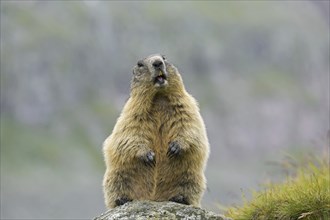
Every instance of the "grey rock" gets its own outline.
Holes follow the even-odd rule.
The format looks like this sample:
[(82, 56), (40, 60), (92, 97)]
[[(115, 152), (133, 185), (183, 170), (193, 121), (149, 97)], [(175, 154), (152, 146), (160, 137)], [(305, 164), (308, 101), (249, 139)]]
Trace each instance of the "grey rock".
[(231, 219), (224, 216), (197, 207), (180, 204), (172, 202), (162, 202), (140, 201), (133, 201), (135, 202), (130, 202), (123, 205), (110, 210), (104, 213), (99, 216), (94, 218), (94, 220), (115, 220), (119, 219), (124, 220), (143, 220), (147, 219), (150, 220), (154, 219), (169, 220), (201, 220), (205, 219), (216, 220), (229, 220)]

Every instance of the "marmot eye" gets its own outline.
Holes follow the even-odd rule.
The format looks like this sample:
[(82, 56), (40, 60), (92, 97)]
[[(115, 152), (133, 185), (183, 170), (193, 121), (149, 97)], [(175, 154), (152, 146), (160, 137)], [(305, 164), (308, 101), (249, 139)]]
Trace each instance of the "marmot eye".
[(143, 67), (144, 65), (142, 61), (138, 61), (137, 65), (139, 66), (137, 67)]

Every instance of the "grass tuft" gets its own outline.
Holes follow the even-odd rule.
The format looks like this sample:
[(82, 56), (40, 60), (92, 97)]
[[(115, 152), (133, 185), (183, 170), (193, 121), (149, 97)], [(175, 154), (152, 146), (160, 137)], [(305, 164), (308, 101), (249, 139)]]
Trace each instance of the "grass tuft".
[(269, 183), (264, 191), (254, 192), (251, 202), (245, 201), (242, 207), (233, 207), (228, 209), (227, 216), (236, 219), (298, 219), (309, 220), (330, 219), (330, 183), (329, 176), (330, 171), (328, 163), (326, 162), (318, 167), (312, 164), (305, 168), (300, 168), (297, 173), (297, 177), (288, 177), (285, 183), (279, 184)]

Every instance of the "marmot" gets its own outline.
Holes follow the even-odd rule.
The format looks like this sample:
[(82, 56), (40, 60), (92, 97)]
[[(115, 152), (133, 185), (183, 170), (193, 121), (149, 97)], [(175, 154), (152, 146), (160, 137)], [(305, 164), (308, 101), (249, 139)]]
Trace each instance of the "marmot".
[(130, 96), (123, 109), (110, 136), (106, 139), (103, 146), (106, 168), (103, 183), (103, 187), (106, 206), (112, 208), (133, 200), (172, 201), (189, 205), (200, 206), (201, 197), (206, 187), (206, 180), (204, 174), (206, 163), (209, 153), (209, 145), (205, 127), (197, 102), (185, 89), (181, 76), (176, 67), (170, 63), (161, 55), (152, 55), (139, 61), (133, 69), (133, 77), (131, 83), (131, 91)]

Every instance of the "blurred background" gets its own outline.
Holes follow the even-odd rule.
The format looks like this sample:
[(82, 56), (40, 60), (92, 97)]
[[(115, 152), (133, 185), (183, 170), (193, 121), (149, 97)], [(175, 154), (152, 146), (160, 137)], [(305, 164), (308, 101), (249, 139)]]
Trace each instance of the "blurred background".
[(327, 152), (327, 135), (329, 123), (329, 1), (246, 1), (194, 2), (86, 1), (1, 1), (1, 219), (91, 219), (105, 210), (101, 185), (105, 169), (102, 153), (102, 143), (111, 132), (117, 118), (128, 97), (132, 68), (139, 59), (154, 53), (166, 54), (168, 60), (179, 68), (187, 89), (199, 102), (211, 145), (211, 152), (206, 172), (208, 187), (203, 200), (203, 207), (218, 212), (225, 206), (242, 203), (242, 192), (248, 196), (250, 189), (259, 189), (260, 185), (268, 181), (281, 181), (285, 176), (282, 160), (290, 154), (302, 160), (310, 155), (321, 156)]

